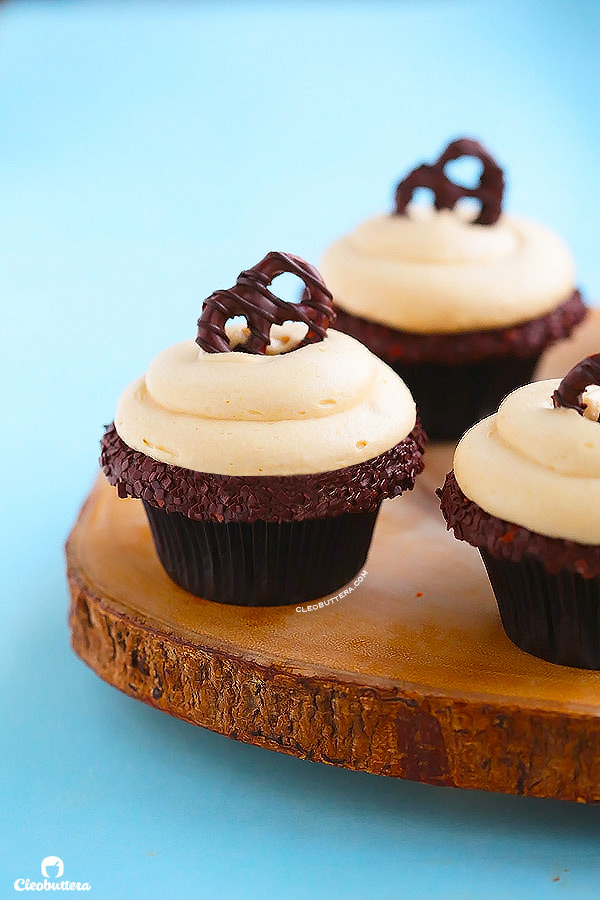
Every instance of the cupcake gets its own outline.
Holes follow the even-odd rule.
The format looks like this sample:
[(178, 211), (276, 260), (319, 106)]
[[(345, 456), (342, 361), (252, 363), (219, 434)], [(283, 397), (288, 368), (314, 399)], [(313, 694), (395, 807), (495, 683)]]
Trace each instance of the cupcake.
[[(399, 376), (352, 337), (327, 328), (334, 319), (332, 297), (316, 270), (298, 257), (271, 252), (254, 268), (241, 273), (232, 289), (215, 291), (204, 303), (196, 337), (167, 349), (154, 359), (145, 374), (126, 389), (102, 441), (101, 466), (110, 483), (117, 486), (119, 496), (142, 499), (158, 556), (169, 577), (190, 593), (215, 601), (245, 605), (299, 604), (333, 592), (352, 579), (365, 563), (380, 504), (411, 489), (423, 465), (424, 438), (411, 394)], [(299, 304), (282, 301), (269, 288), (273, 279), (285, 271), (300, 277), (306, 286), (304, 301)]]
[(443, 516), (457, 538), (478, 547), (494, 591), (505, 632), (521, 649), (558, 664), (600, 669), (600, 388), (600, 353), (576, 365), (563, 380), (547, 380), (520, 387), (503, 401), (497, 413), (471, 428), (456, 447), (453, 470), (448, 474), (440, 495)]
[[(558, 236), (537, 223), (501, 212), (504, 183), (502, 169), (477, 141), (462, 139), (450, 143), (436, 163), (417, 167), (397, 186), (394, 212), (370, 219), (327, 249), (320, 268), (335, 300), (338, 329), (357, 338), (385, 361), (406, 381), (416, 400), (423, 425), (431, 440), (456, 440), (470, 425), (494, 411), (506, 393), (531, 379), (536, 363), (545, 347), (566, 336), (585, 315), (585, 306), (575, 284), (574, 264), (568, 248)], [(479, 158), (483, 168), (477, 188), (469, 189), (451, 182), (445, 172), (446, 164), (463, 156)], [(415, 191), (422, 186), (434, 193), (434, 206), (410, 203)], [(468, 206), (457, 201), (469, 197)]]

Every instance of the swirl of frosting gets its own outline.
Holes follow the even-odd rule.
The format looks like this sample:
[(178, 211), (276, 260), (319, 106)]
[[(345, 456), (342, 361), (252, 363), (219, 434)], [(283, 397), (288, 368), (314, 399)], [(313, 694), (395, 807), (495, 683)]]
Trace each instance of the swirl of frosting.
[(592, 386), (583, 392), (584, 416), (574, 409), (553, 407), (552, 394), (559, 386), (561, 380), (549, 380), (526, 385), (510, 394), (502, 403), (497, 413), (477, 424), (466, 433), (457, 446), (454, 459), (455, 477), (463, 493), (489, 514), (549, 537), (565, 539), (592, 545), (600, 544), (600, 426), (598, 419), (600, 408), (600, 389)]
[(476, 213), (459, 206), (451, 210), (412, 204), (405, 215), (382, 215), (369, 219), (328, 248), (319, 267), (339, 307), (350, 313), (396, 329), (421, 334), (448, 333), (508, 327), (544, 315), (570, 295), (575, 287), (574, 263), (569, 250), (561, 238), (541, 225), (519, 217), (504, 214), (492, 225), (473, 224)]
[[(331, 329), (323, 341), (300, 346), (307, 328), (299, 322), (272, 326), (270, 351), (264, 355), (241, 353), (208, 353), (191, 340), (167, 348), (152, 361), (145, 376), (132, 383), (119, 398), (114, 427), (126, 445), (160, 461), (201, 472), (232, 475), (286, 475), (318, 473), (346, 467), (376, 457), (404, 439), (416, 424), (415, 404), (406, 385), (393, 371), (353, 338)], [(247, 329), (231, 322), (227, 327), (230, 345), (235, 346), (248, 338)]]

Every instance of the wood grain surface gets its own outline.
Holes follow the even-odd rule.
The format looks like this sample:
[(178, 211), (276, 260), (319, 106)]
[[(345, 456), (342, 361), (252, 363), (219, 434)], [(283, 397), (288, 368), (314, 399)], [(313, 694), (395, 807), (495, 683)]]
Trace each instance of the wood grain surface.
[[(600, 673), (556, 666), (521, 652), (505, 636), (478, 552), (447, 534), (434, 491), (451, 465), (452, 445), (428, 447), (426, 468), (413, 493), (383, 504), (363, 582), (347, 595), (311, 610), (293, 607), (247, 608), (214, 604), (189, 595), (170, 581), (157, 560), (141, 503), (121, 499), (100, 475), (67, 542), (67, 554), (71, 599), (70, 621), (74, 651), (107, 682), (160, 710), (243, 741), (317, 761), (430, 783), (591, 802), (600, 801)], [(583, 356), (600, 348), (600, 317), (596, 312), (571, 340), (549, 352), (540, 366), (540, 378), (560, 375)]]

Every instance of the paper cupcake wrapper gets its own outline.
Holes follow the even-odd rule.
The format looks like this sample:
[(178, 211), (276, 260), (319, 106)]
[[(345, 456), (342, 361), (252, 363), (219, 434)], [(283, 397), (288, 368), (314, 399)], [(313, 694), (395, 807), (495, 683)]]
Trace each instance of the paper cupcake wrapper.
[(530, 382), (539, 357), (522, 358), (509, 356), (453, 365), (448, 364), (392, 362), (391, 366), (409, 387), (417, 405), (423, 426), (430, 440), (441, 441), (458, 440), (468, 428), (485, 417), (495, 412), (506, 395), (520, 386)]
[(557, 664), (592, 669), (600, 669), (600, 577), (586, 579), (575, 573), (564, 569), (555, 574), (550, 574), (542, 563), (530, 556), (519, 562), (497, 559), (481, 548), (480, 552), (494, 591), (504, 629), (509, 638), (522, 650)]
[(179, 513), (168, 513), (144, 502), (157, 554), (167, 574), (180, 586), (194, 595), (217, 602), (249, 606), (297, 605), (331, 594), (349, 582), (362, 568), (367, 556), (378, 512), (351, 514), (293, 522), (225, 522), (195, 521)]

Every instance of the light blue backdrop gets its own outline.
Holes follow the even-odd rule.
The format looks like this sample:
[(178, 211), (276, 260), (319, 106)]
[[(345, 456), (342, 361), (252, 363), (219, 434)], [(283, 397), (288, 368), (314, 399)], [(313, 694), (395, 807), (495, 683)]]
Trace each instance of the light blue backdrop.
[(295, 900), (519, 900), (523, 898), (598, 898), (600, 890), (600, 809), (431, 788), (332, 769), (238, 744), (179, 722), (129, 700), (98, 680), (69, 652), (62, 543), (95, 473), (99, 437), (120, 391), (167, 344), (193, 335), (202, 298), (274, 247), (316, 260), (327, 242), (366, 216), (388, 207), (396, 179), (415, 163), (436, 156), (448, 138), (465, 133), (482, 138), (508, 169), (508, 206), (562, 231), (576, 254), (583, 286), (591, 298), (600, 298), (599, 49), (600, 7), (596, 2), (427, 1), (407, 3), (10, 3), (0, 8), (0, 103), (1, 427), (3, 648), (2, 656), (0, 897), (11, 897), (16, 877), (39, 879), (41, 858), (60, 855), (69, 879), (88, 880), (97, 898), (222, 898), (289, 897)]

